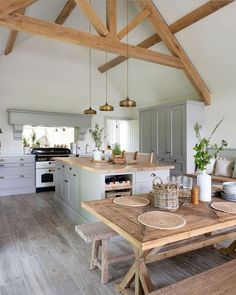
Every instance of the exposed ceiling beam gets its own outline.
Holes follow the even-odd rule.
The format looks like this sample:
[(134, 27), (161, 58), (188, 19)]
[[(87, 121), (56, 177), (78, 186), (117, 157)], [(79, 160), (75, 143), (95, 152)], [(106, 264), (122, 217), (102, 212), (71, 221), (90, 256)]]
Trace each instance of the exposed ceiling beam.
[[(15, 42), (18, 34), (18, 31), (14, 30), (10, 30), (9, 36), (7, 42), (6, 47), (4, 53), (6, 55), (10, 54), (12, 51), (14, 47)], [(20, 14), (24, 15), (26, 8), (22, 8), (17, 11)]]
[[(19, 14), (11, 14), (13, 15), (0, 19), (0, 25), (7, 27), (11, 29), (20, 31), (24, 31), (28, 33), (33, 34), (44, 36), (54, 39), (87, 47), (103, 51), (105, 51), (125, 56), (127, 55), (127, 44), (121, 42), (112, 38), (106, 38), (79, 31), (71, 28), (66, 28), (59, 25), (27, 16), (23, 16)], [(183, 69), (183, 65), (179, 58), (165, 54), (142, 48), (131, 45), (128, 45), (128, 51), (130, 57), (138, 59), (152, 62), (172, 67)]]
[(176, 38), (172, 33), (169, 28), (166, 22), (162, 16), (157, 8), (151, 0), (137, 0), (137, 1), (142, 9), (148, 9), (152, 12), (148, 18), (153, 26), (156, 32), (173, 55), (180, 58), (184, 65), (184, 70), (189, 80), (196, 91), (205, 104), (208, 105), (211, 103), (210, 93), (208, 89), (203, 80), (187, 55), (181, 45)]
[(109, 32), (102, 20), (100, 18), (92, 7), (87, 0), (75, 0), (75, 1), (80, 7), (83, 11), (92, 25), (99, 35), (104, 37), (108, 35), (109, 33)]
[(38, 1), (36, 0), (0, 0), (0, 17), (6, 16), (7, 15), (15, 11), (20, 9), (21, 8), (29, 6)]
[(64, 24), (64, 23), (69, 16), (72, 12), (76, 5), (75, 1), (73, 0), (68, 0), (63, 8), (59, 14), (55, 21), (55, 23), (60, 25)]
[[(175, 22), (169, 26), (170, 31), (174, 34), (191, 25), (211, 14), (225, 6), (233, 2), (233, 0), (221, 0), (219, 1), (209, 1), (203, 5), (189, 13)], [(102, 73), (114, 67), (127, 60), (127, 57), (122, 56), (118, 56), (107, 63), (99, 67), (98, 70)], [(154, 45), (160, 42), (161, 42), (161, 40), (157, 33), (152, 35), (137, 45), (138, 46), (144, 48), (149, 48)]]
[(112, 37), (116, 37), (117, 35), (117, 1), (115, 0), (106, 0), (106, 18), (107, 28), (109, 31), (109, 35)]
[(150, 11), (147, 9), (145, 9), (139, 14), (125, 27), (118, 33), (118, 37), (120, 40), (125, 36), (132, 30), (142, 22), (144, 21), (146, 17), (150, 14)]

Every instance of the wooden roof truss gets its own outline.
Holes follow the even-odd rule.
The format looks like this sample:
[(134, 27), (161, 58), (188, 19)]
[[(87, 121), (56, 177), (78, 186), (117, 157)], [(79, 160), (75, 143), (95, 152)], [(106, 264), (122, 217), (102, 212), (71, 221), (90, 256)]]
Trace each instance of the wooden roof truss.
[[(129, 58), (134, 58), (159, 64), (184, 70), (186, 75), (199, 96), (207, 106), (211, 103), (210, 93), (206, 85), (180, 44), (174, 35), (177, 32), (189, 26), (234, 1), (231, 0), (211, 0), (178, 20), (169, 26), (151, 0), (136, 0), (137, 4), (140, 8), (140, 13), (133, 19), (121, 30), (117, 32), (117, 0), (106, 0), (106, 23), (101, 19), (91, 5), (88, 0), (68, 0), (58, 16), (54, 23), (30, 17), (25, 15), (26, 8), (38, 1), (36, 0), (0, 0), (0, 25), (11, 29), (4, 54), (9, 54), (13, 49), (18, 31), (22, 31), (32, 34), (40, 35), (66, 42), (117, 54), (118, 57), (99, 67), (99, 71), (103, 73), (121, 63)], [(93, 34), (62, 26), (73, 10), (77, 6), (82, 10), (95, 30), (97, 34)], [(127, 34), (146, 19), (149, 20), (156, 33), (135, 46), (121, 41)], [(171, 54), (165, 54), (149, 49), (152, 46), (162, 41), (169, 50)], [(128, 57), (127, 54), (127, 46), (128, 48)]]

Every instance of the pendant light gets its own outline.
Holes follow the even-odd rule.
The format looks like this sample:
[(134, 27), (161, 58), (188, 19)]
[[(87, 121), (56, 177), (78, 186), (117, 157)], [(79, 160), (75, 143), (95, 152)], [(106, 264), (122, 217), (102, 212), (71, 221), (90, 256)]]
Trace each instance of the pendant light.
[(121, 106), (119, 107), (136, 107), (136, 101), (133, 100), (129, 98), (128, 92), (129, 78), (129, 60), (128, 49), (129, 45), (128, 32), (128, 0), (126, 0), (126, 8), (127, 24), (127, 39), (126, 37), (127, 43), (127, 60), (126, 64), (127, 76), (127, 85), (126, 83), (127, 91), (127, 95), (126, 99), (120, 101), (119, 105)]
[[(114, 111), (114, 107), (113, 106), (108, 104), (107, 99), (108, 88), (108, 84), (107, 71), (106, 72), (106, 103), (103, 105), (99, 107), (100, 111), (104, 111), (106, 112), (110, 111)], [(107, 62), (107, 51), (106, 53), (106, 64)]]
[[(92, 89), (91, 91), (92, 85), (92, 66), (91, 62), (92, 54), (91, 48), (89, 48), (89, 85), (90, 83), (89, 90), (89, 100), (90, 104), (89, 108), (84, 110), (84, 114), (89, 115), (95, 115), (97, 114), (96, 110), (92, 109), (91, 105), (92, 95)], [(89, 21), (89, 32), (91, 35), (91, 24)]]

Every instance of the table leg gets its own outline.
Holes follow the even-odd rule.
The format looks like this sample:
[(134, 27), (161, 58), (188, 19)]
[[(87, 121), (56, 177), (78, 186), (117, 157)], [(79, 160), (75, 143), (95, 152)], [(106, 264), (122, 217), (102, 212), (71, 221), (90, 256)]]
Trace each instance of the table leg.
[[(145, 263), (145, 259), (147, 255), (148, 255), (150, 251), (141, 251), (140, 249), (134, 248), (135, 257), (135, 261), (124, 278), (121, 283), (116, 286), (119, 292), (120, 292), (124, 295), (132, 294), (137, 295), (144, 295), (142, 294), (148, 295), (151, 291), (155, 290), (154, 289), (147, 267)], [(133, 291), (130, 287), (131, 283), (134, 282), (134, 286), (135, 290)]]
[(235, 257), (236, 257), (236, 250), (235, 252), (236, 248), (236, 239), (235, 241), (231, 243), (228, 247), (219, 249), (219, 252), (223, 254), (228, 255)]

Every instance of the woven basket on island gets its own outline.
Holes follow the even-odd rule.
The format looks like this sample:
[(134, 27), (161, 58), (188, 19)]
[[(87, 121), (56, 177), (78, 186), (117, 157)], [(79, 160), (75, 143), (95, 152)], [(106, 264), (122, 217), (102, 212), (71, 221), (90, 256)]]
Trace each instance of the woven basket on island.
[(154, 202), (154, 206), (161, 210), (174, 211), (175, 211), (179, 208), (178, 193), (179, 192), (178, 185), (170, 183), (165, 184), (164, 185), (162, 181), (159, 177), (155, 177), (153, 180), (153, 190)]
[(112, 160), (114, 164), (117, 164), (121, 165), (126, 163), (126, 161), (124, 157), (120, 156), (113, 156)]

